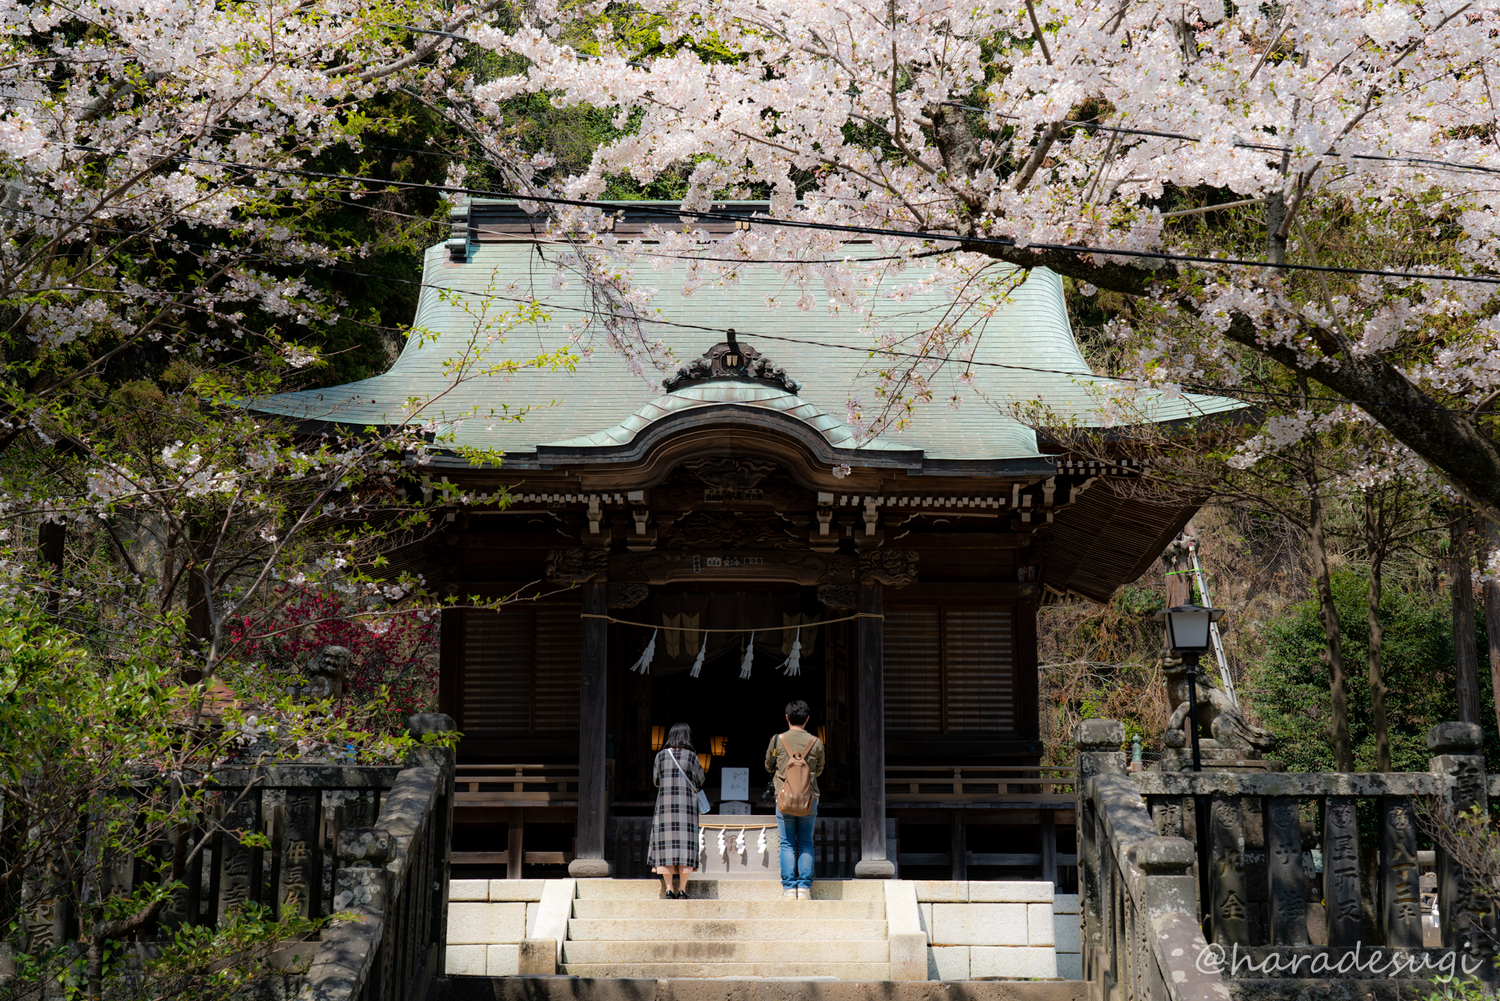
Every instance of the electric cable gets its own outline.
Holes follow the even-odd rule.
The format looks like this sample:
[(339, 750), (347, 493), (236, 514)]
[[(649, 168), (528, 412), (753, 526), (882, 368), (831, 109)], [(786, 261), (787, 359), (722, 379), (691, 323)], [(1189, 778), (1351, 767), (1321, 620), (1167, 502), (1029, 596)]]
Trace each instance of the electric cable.
[[(240, 255), (283, 267), (309, 267), (325, 271), (482, 298), (535, 306), (542, 309), (582, 313), (592, 317), (653, 324), (723, 335), (728, 335), (728, 328), (681, 322), (654, 317), (607, 314), (597, 309), (550, 302), (534, 297), (509, 296), (374, 274), (312, 261), (278, 258), (256, 254)], [(876, 346), (868, 347), (758, 332), (739, 336), (862, 353), (871, 358), (879, 356), (956, 365), (1012, 370), (1065, 376), (1071, 378), (1142, 385), (1146, 388), (1161, 388), (1150, 380), (1131, 376), (1114, 376), (1009, 363), (949, 358)], [(1314, 397), (1317, 402), (1389, 409), (1439, 412), (1475, 416), (1473, 407), (1453, 407), (1357, 400), (1350, 397)], [(1183, 381), (1175, 384), (1191, 392), (1229, 397), (1252, 395), (1270, 398), (1303, 399), (1300, 393), (1239, 387), (1226, 387)], [(168, 237), (161, 239), (221, 251), (218, 246)]]
[(167, 159), (256, 172), (448, 192), (508, 201), (563, 205), (612, 212), (634, 211), (654, 215), (807, 230), (956, 243), (963, 249), (988, 247), (1023, 251), (1039, 249), (1069, 253), (1242, 267), (1266, 268), (1275, 270), (1398, 278), (1423, 281), (1448, 281), (1500, 285), (1500, 276), (1461, 275), (1452, 273), (1425, 273), (1290, 263), (1275, 263), (1248, 259), (1018, 240), (1014, 238), (970, 236), (764, 217), (751, 219), (723, 212), (670, 209), (646, 203), (619, 203), (416, 182), (266, 166), (172, 154)]

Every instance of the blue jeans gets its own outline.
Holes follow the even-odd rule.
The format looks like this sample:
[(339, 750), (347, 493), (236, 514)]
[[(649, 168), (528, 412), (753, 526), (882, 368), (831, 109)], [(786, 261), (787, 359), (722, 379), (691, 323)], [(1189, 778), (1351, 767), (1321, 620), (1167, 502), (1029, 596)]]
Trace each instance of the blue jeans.
[(812, 812), (804, 817), (787, 817), (778, 810), (776, 814), (780, 844), (780, 865), (783, 888), (810, 888), (813, 880), (813, 841), (817, 806), (815, 802)]

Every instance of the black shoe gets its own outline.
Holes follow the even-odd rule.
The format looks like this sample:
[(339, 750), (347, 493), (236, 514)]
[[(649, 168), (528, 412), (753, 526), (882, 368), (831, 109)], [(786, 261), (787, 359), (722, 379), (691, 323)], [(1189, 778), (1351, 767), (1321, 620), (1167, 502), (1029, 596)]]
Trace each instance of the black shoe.
[(669, 895), (670, 899), (685, 899), (687, 895), (686, 895), (685, 891), (678, 890), (670, 893)]

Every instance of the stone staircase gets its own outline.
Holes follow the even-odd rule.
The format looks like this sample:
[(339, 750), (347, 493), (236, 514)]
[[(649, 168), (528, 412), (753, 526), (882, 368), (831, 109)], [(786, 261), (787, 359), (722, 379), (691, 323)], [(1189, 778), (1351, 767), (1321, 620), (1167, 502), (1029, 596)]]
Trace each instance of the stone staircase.
[(779, 881), (747, 880), (699, 880), (689, 883), (690, 900), (664, 900), (660, 881), (630, 880), (579, 880), (557, 973), (577, 977), (680, 978), (777, 977), (877, 981), (890, 979), (890, 947), (883, 885), (879, 881), (815, 883), (812, 901), (782, 900)]

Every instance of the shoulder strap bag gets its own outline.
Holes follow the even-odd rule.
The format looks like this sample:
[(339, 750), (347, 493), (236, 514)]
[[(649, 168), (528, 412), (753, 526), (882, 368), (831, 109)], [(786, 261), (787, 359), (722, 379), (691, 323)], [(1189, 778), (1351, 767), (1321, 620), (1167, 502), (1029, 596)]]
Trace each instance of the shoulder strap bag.
[[(711, 811), (711, 802), (704, 791), (696, 789), (696, 804), (700, 815)], [(668, 749), (667, 753), (680, 773), (682, 774), (690, 789), (694, 788), (691, 778), (687, 776), (676, 756), (675, 749)]]

